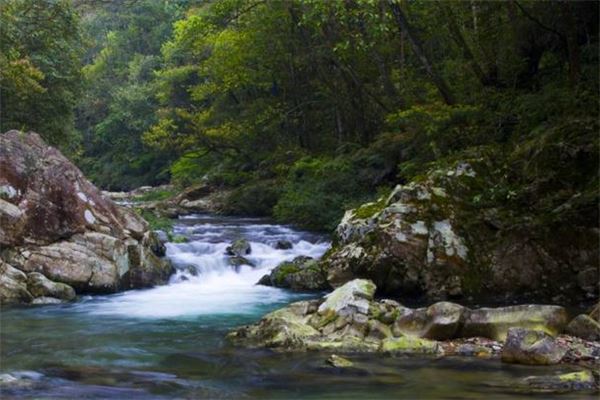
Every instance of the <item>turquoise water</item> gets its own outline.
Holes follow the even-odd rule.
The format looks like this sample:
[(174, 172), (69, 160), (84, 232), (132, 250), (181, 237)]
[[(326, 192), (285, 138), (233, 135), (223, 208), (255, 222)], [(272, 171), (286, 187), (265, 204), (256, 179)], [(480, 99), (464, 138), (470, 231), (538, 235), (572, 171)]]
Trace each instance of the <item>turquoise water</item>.
[[(83, 297), (71, 304), (3, 309), (1, 315), (0, 371), (20, 378), (17, 383), (1, 386), (0, 398), (86, 398), (147, 399), (179, 398), (240, 399), (375, 399), (382, 398), (507, 399), (530, 398), (512, 385), (516, 379), (530, 375), (549, 374), (568, 371), (568, 367), (528, 367), (502, 364), (498, 361), (467, 358), (398, 358), (368, 355), (350, 356), (356, 366), (348, 370), (338, 370), (325, 366), (326, 353), (283, 354), (265, 350), (250, 350), (231, 347), (223, 339), (232, 327), (253, 322), (269, 311), (307, 296), (254, 285), (258, 278), (279, 262), (300, 255), (320, 256), (329, 245), (323, 237), (256, 220), (198, 216), (178, 221), (177, 231), (191, 238), (190, 244), (168, 245), (168, 253), (179, 269), (169, 285), (107, 296)], [(228, 265), (223, 252), (230, 240), (242, 236), (251, 241), (254, 252), (248, 257), (255, 267), (243, 267), (237, 271)], [(294, 242), (293, 250), (274, 250), (273, 245), (279, 238)], [(596, 397), (589, 394), (569, 394), (555, 397), (562, 399)], [(553, 398), (545, 393), (538, 398)]]

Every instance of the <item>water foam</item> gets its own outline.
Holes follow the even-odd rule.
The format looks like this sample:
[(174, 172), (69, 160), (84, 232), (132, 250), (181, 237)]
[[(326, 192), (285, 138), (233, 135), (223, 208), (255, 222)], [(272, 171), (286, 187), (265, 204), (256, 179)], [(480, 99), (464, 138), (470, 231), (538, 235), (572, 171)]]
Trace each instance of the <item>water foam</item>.
[[(204, 315), (225, 314), (244, 314), (253, 313), (262, 305), (286, 301), (292, 294), (280, 289), (256, 285), (258, 280), (281, 262), (291, 260), (300, 255), (318, 258), (328, 249), (329, 243), (314, 235), (278, 225), (260, 223), (256, 220), (220, 219), (213, 221), (205, 216), (195, 218), (187, 217), (175, 226), (175, 232), (191, 237), (191, 241), (187, 243), (167, 243), (167, 254), (177, 269), (169, 284), (151, 289), (130, 291), (109, 297), (103, 302), (95, 303), (90, 311), (96, 314), (144, 318), (186, 318)], [(238, 268), (231, 266), (225, 251), (231, 240), (241, 237), (250, 241), (252, 252), (246, 258), (255, 266), (243, 265)], [(277, 240), (287, 240), (293, 243), (293, 248), (285, 250), (274, 249)]]

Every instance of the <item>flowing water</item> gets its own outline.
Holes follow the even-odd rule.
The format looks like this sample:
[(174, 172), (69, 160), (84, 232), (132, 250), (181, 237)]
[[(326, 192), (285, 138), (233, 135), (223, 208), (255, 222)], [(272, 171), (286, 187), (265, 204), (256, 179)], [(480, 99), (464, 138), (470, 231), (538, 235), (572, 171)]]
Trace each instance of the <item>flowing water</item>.
[[(269, 399), (375, 399), (379, 398), (516, 399), (526, 396), (513, 388), (512, 382), (520, 377), (561, 372), (567, 368), (531, 367), (503, 365), (499, 362), (465, 358), (399, 358), (370, 355), (351, 356), (356, 368), (341, 370), (325, 367), (326, 354), (283, 354), (265, 350), (250, 350), (232, 347), (223, 338), (232, 327), (257, 321), (265, 313), (307, 296), (279, 289), (254, 285), (259, 278), (280, 262), (302, 255), (320, 257), (328, 247), (327, 238), (259, 220), (197, 215), (180, 219), (174, 230), (190, 239), (188, 243), (168, 244), (168, 255), (178, 269), (168, 285), (106, 296), (83, 297), (71, 304), (3, 309), (0, 318), (0, 372), (18, 379), (11, 384), (0, 384), (0, 398), (91, 398), (140, 399), (182, 398)], [(230, 241), (241, 237), (251, 241), (252, 253), (247, 257), (256, 267), (243, 266), (236, 270), (229, 265), (224, 252)], [(295, 245), (289, 250), (278, 250), (273, 247), (277, 240), (288, 240)], [(563, 395), (557, 398), (581, 398), (581, 395)], [(0, 381), (11, 378), (1, 374)]]

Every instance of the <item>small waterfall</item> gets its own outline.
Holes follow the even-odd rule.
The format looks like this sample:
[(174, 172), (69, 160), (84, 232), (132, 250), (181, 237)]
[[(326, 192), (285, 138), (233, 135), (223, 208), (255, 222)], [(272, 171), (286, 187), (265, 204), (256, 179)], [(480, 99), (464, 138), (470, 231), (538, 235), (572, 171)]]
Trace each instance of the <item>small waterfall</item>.
[[(238, 314), (251, 313), (262, 305), (287, 301), (294, 295), (286, 290), (256, 285), (258, 280), (281, 262), (291, 260), (298, 256), (321, 257), (330, 245), (322, 236), (295, 230), (285, 226), (266, 223), (261, 220), (194, 215), (180, 218), (174, 229), (174, 233), (189, 238), (188, 243), (167, 243), (167, 255), (172, 261), (177, 271), (168, 285), (146, 290), (131, 291), (112, 296), (92, 310), (93, 313), (145, 318), (156, 318), (191, 317), (210, 314)], [(246, 258), (252, 265), (231, 266), (229, 257), (225, 253), (227, 247), (232, 241), (241, 238), (249, 240), (252, 251)], [(276, 242), (284, 240), (293, 243), (292, 249), (275, 249)]]

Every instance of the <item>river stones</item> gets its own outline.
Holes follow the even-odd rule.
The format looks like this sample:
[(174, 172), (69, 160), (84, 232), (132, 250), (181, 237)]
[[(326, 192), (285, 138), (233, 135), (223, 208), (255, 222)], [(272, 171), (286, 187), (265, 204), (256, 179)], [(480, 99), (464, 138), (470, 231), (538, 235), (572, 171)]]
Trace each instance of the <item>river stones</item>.
[(226, 249), (226, 254), (230, 256), (234, 256), (243, 257), (250, 254), (252, 250), (249, 242), (245, 239), (238, 239), (231, 243)]
[(331, 366), (337, 368), (346, 368), (353, 367), (354, 365), (355, 364), (351, 361), (335, 354), (332, 354), (328, 359), (327, 357), (326, 363)]
[(410, 355), (421, 354), (426, 354), (433, 355), (438, 353), (440, 349), (437, 342), (421, 338), (409, 336), (402, 336), (397, 338), (391, 338), (383, 340), (381, 346), (381, 351), (387, 353)]
[(566, 333), (586, 340), (595, 341), (600, 341), (600, 323), (593, 319), (589, 315), (581, 314), (576, 317), (567, 325), (566, 329)]
[(501, 358), (503, 362), (524, 364), (541, 365), (546, 365), (557, 364), (565, 356), (567, 349), (558, 345), (553, 337), (542, 331), (533, 330), (522, 328), (510, 328), (502, 351)]
[(271, 273), (264, 276), (259, 280), (258, 284), (277, 287), (286, 288), (296, 291), (311, 291), (327, 289), (329, 286), (326, 280), (326, 275), (318, 261), (310, 257), (302, 256), (298, 256), (291, 261), (287, 261), (280, 264), (271, 271)]
[[(57, 283), (66, 284), (79, 293), (110, 293), (125, 289), (146, 287), (167, 282), (174, 269), (164, 257), (165, 248), (143, 219), (132, 210), (118, 205), (106, 197), (67, 159), (54, 147), (46, 145), (38, 134), (10, 131), (0, 136), (0, 241), (2, 261), (13, 268), (3, 267), (0, 271), (0, 300), (4, 303), (29, 303), (36, 296), (66, 299), (74, 297), (70, 289)], [(15, 269), (27, 274), (38, 273), (54, 283), (49, 283), (36, 274), (25, 282)]]
[(584, 370), (553, 375), (531, 376), (523, 378), (518, 384), (518, 388), (535, 393), (561, 393), (575, 391), (594, 391), (598, 389), (598, 385), (592, 372), (588, 370)]
[(282, 250), (288, 250), (293, 248), (293, 243), (287, 240), (278, 240), (275, 244), (275, 249)]
[(511, 327), (519, 327), (539, 330), (545, 332), (550, 335), (555, 336), (563, 331), (568, 321), (568, 314), (565, 308), (559, 306), (545, 305), (519, 305), (515, 306), (494, 308), (483, 308), (471, 310), (467, 313), (461, 333), (461, 337), (470, 337), (481, 336), (496, 340), (502, 341), (506, 338), (508, 331)]
[(51, 281), (42, 274), (36, 272), (28, 273), (27, 287), (31, 294), (36, 297), (51, 297), (68, 301), (74, 299), (76, 295), (74, 289), (68, 285), (61, 283)]

